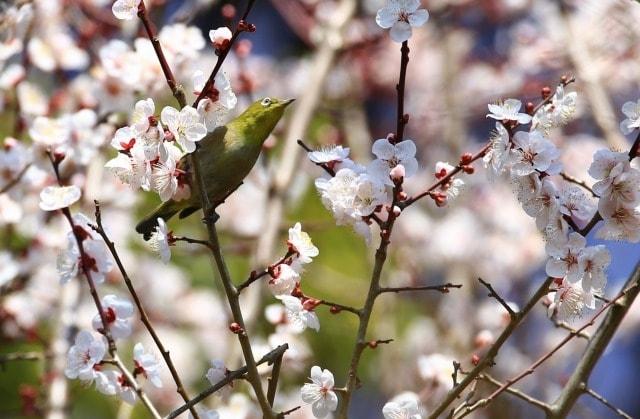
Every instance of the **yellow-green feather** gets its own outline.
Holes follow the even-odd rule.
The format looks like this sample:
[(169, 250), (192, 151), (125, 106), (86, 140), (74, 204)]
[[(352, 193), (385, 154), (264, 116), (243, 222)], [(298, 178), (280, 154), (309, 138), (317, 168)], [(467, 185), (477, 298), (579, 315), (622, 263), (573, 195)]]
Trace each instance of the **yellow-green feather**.
[[(286, 107), (291, 102), (272, 99), (269, 106), (265, 106), (263, 100), (255, 102), (244, 112), (225, 126), (217, 128), (200, 141), (197, 152), (200, 167), (209, 200), (215, 207), (222, 203), (227, 196), (240, 185), (257, 161), (264, 142), (280, 120)], [(190, 183), (191, 187), (190, 199), (179, 201), (170, 200), (162, 204), (146, 217), (135, 227), (147, 240), (157, 225), (157, 218), (162, 218), (166, 221), (179, 212), (181, 218), (201, 209), (201, 197), (197, 181), (192, 178)], [(179, 163), (178, 167), (186, 169), (193, 174), (189, 167), (189, 161), (186, 155)]]

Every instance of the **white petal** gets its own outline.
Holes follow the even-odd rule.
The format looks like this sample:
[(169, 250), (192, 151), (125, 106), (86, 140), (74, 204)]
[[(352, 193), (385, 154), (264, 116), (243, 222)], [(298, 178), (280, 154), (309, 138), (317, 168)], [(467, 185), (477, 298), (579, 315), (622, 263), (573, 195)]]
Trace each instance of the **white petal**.
[(406, 41), (411, 37), (412, 33), (411, 25), (406, 22), (399, 22), (394, 23), (390, 31), (390, 35), (392, 40), (399, 43)]

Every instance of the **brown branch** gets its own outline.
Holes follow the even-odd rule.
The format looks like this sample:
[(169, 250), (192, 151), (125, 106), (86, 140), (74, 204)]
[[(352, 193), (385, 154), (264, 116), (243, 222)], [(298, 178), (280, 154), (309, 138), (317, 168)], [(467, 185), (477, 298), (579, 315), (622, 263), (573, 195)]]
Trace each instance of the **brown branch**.
[(404, 114), (404, 103), (406, 79), (406, 74), (409, 61), (409, 54), (410, 50), (408, 46), (408, 41), (403, 41), (401, 48), (400, 72), (398, 84), (396, 85), (397, 97), (397, 124), (395, 137), (395, 142), (401, 142), (404, 138), (404, 130), (410, 116)]
[[(170, 353), (165, 347), (152, 324), (137, 292), (134, 287), (130, 278), (117, 252), (115, 245), (109, 238), (103, 226), (99, 202), (95, 200), (95, 217), (97, 225), (92, 227), (103, 239), (116, 263), (117, 266), (140, 314), (141, 320), (145, 327), (148, 331), (161, 354), (170, 372), (176, 386), (176, 390), (186, 404), (191, 400), (187, 393), (171, 358)], [(191, 413), (195, 418), (199, 418), (196, 409), (191, 409)]]
[[(242, 368), (229, 372), (224, 379), (206, 389), (187, 403), (170, 413), (165, 419), (174, 419), (189, 409), (193, 407), (217, 391), (233, 381), (245, 377), (248, 373), (247, 365)], [(274, 362), (278, 357), (282, 357), (284, 353), (288, 348), (288, 344), (283, 344), (274, 349), (261, 358), (255, 365), (260, 365), (269, 362)]]
[(201, 245), (209, 248), (210, 246), (208, 242), (204, 240), (196, 239), (191, 238), (182, 236), (175, 236), (172, 238), (176, 241), (181, 241), (186, 243), (195, 244)]
[(516, 313), (509, 305), (495, 290), (490, 283), (486, 282), (482, 278), (478, 278), (478, 281), (487, 288), (489, 292), (488, 296), (496, 299), (507, 311), (512, 319), (516, 316)]
[(428, 290), (437, 291), (443, 293), (449, 293), (451, 288), (461, 288), (463, 284), (457, 284), (447, 283), (439, 285), (419, 286), (393, 287), (381, 287), (378, 291), (379, 294), (386, 293), (415, 292), (413, 291), (430, 291)]
[(27, 163), (16, 176), (0, 189), (0, 194), (6, 193), (7, 192), (11, 189), (18, 184), (31, 165), (31, 163)]
[[(437, 188), (448, 183), (451, 179), (463, 169), (463, 165), (458, 164), (445, 176), (433, 184), (424, 191), (413, 197), (409, 198), (406, 200), (398, 203), (398, 206), (402, 209), (404, 209), (426, 196), (427, 196)], [(483, 148), (474, 155), (471, 158), (464, 166), (467, 166), (484, 156), (491, 146), (489, 141)]]
[(149, 20), (144, 0), (142, 0), (139, 5), (137, 14), (143, 25), (155, 52), (168, 85), (181, 108), (187, 105), (184, 89), (178, 84), (172, 71), (167, 61), (161, 46), (152, 22)]
[[(551, 407), (549, 404), (535, 398), (527, 394), (520, 390), (514, 388), (508, 387), (505, 391), (526, 402), (532, 405), (541, 409), (546, 413), (551, 413)], [(480, 374), (478, 377), (479, 379), (487, 382), (499, 388), (505, 385), (491, 376), (487, 374)]]
[[(62, 215), (66, 218), (76, 242), (81, 259), (77, 262), (86, 279), (89, 286), (91, 296), (97, 309), (103, 327), (98, 331), (106, 338), (108, 346), (108, 351), (112, 358), (118, 361), (117, 366), (129, 384), (136, 392), (145, 406), (154, 418), (161, 418), (157, 410), (137, 383), (133, 376), (119, 359), (115, 342), (109, 328), (109, 324), (94, 282), (91, 272), (87, 267), (85, 261), (90, 260), (84, 248), (83, 242), (84, 238), (80, 236), (79, 232), (71, 214), (69, 207), (61, 208)], [(62, 160), (58, 159), (48, 150), (48, 156), (53, 168), (59, 186), (63, 186), (62, 180), (59, 170), (59, 166)]]
[(358, 316), (362, 315), (361, 314), (361, 310), (354, 308), (354, 307), (341, 304), (330, 301), (324, 299), (322, 300), (321, 300), (319, 304), (329, 306), (332, 313), (335, 314), (340, 313), (338, 312), (345, 311), (350, 312)]
[(595, 366), (613, 337), (617, 329), (640, 291), (640, 263), (638, 263), (633, 273), (623, 286), (623, 290), (619, 295), (603, 306), (603, 308), (612, 306), (608, 313), (588, 344), (585, 352), (558, 398), (553, 405), (553, 417), (565, 417), (580, 396), (581, 385), (586, 385)]
[[(532, 374), (536, 369), (581, 332), (587, 328), (594, 325), (596, 319), (619, 300), (628, 295), (631, 296), (631, 302), (637, 293), (640, 286), (640, 265), (638, 265), (637, 273), (632, 277), (636, 279), (635, 283), (632, 281), (630, 286), (624, 290), (608, 303), (603, 305), (591, 318), (588, 322), (569, 334), (549, 351), (536, 360), (531, 366), (516, 376), (507, 381), (487, 397), (478, 401), (464, 410), (459, 419), (467, 415), (477, 409), (485, 406), (492, 402), (498, 396), (507, 389), (525, 377)], [(569, 402), (561, 402), (561, 405), (551, 405), (552, 417), (565, 417), (573, 403)], [(567, 385), (558, 400), (562, 400), (564, 394), (571, 395), (567, 397), (574, 397), (571, 391), (572, 386)], [(597, 360), (606, 346), (605, 344), (596, 358), (594, 359), (593, 366), (595, 366), (595, 360)], [(575, 400), (579, 395), (579, 391), (575, 391)], [(614, 328), (610, 335), (613, 336)]]
[(269, 361), (268, 364), (272, 366), (271, 376), (268, 380), (267, 395), (267, 399), (272, 408), (274, 403), (278, 382), (284, 354), (283, 350), (273, 361)]

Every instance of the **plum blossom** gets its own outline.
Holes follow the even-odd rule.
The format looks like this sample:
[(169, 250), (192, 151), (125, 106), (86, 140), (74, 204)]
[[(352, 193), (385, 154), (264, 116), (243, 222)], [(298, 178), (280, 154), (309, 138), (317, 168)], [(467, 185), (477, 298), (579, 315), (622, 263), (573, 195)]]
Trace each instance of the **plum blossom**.
[(367, 173), (374, 179), (384, 184), (394, 186), (390, 176), (390, 171), (401, 163), (405, 170), (405, 178), (415, 175), (418, 169), (418, 163), (415, 157), (416, 151), (415, 143), (411, 140), (407, 139), (396, 144), (392, 144), (389, 139), (377, 139), (372, 146), (372, 152), (376, 155), (377, 159), (371, 162), (367, 168)]
[(538, 131), (526, 132), (522, 130), (514, 134), (513, 139), (516, 148), (512, 149), (512, 161), (513, 165), (511, 170), (514, 175), (521, 176), (525, 176), (535, 172), (535, 171), (544, 172), (548, 170), (559, 156), (559, 152), (553, 143), (548, 140)]
[(572, 232), (563, 245), (547, 245), (546, 249), (548, 254), (552, 257), (546, 264), (546, 271), (549, 276), (557, 278), (565, 278), (571, 282), (576, 282), (580, 280), (583, 275), (578, 262), (580, 253), (584, 250), (586, 239), (578, 233)]
[(636, 102), (629, 101), (623, 104), (622, 111), (627, 118), (623, 120), (620, 124), (620, 128), (623, 133), (627, 135), (634, 131), (635, 129), (640, 128), (640, 99)]
[(157, 218), (157, 225), (148, 242), (149, 245), (153, 251), (157, 253), (165, 264), (168, 263), (171, 257), (171, 252), (170, 247), (172, 243), (172, 234), (169, 230), (163, 218)]
[[(222, 124), (222, 120), (229, 110), (234, 109), (237, 104), (237, 98), (231, 87), (228, 75), (223, 70), (215, 75), (214, 83), (214, 87), (217, 94), (217, 98), (204, 97), (197, 105), (197, 111), (209, 133)], [(199, 70), (194, 73), (193, 78), (194, 89), (197, 94), (203, 89), (206, 83), (207, 79), (202, 71)]]
[(594, 192), (599, 196), (604, 196), (609, 195), (612, 183), (615, 178), (630, 168), (629, 158), (627, 154), (618, 152), (614, 152), (606, 149), (602, 149), (597, 151), (594, 155), (593, 160), (588, 170), (589, 175), (598, 181), (593, 186)]
[(121, 372), (113, 370), (98, 371), (95, 379), (96, 385), (96, 389), (101, 393), (107, 395), (117, 395), (124, 401), (131, 405), (135, 405), (137, 398), (137, 394), (127, 379)]
[[(545, 228), (559, 211), (559, 201), (557, 195), (557, 190), (554, 183), (546, 176), (542, 181), (536, 181), (540, 184), (538, 192), (530, 197), (530, 199), (522, 201), (523, 209), (528, 215), (536, 219), (536, 226), (541, 230)], [(537, 174), (531, 174), (531, 178), (538, 178)]]
[[(212, 360), (211, 365), (206, 374), (207, 379), (211, 385), (215, 385), (221, 381), (227, 376), (228, 370), (222, 360)], [(231, 385), (226, 385), (215, 393), (221, 396), (221, 397), (225, 397), (230, 394), (232, 387)]]
[(105, 168), (114, 175), (119, 178), (121, 182), (127, 184), (134, 190), (141, 188), (144, 190), (149, 190), (151, 186), (152, 170), (150, 163), (146, 158), (143, 147), (133, 147), (128, 154), (124, 153), (120, 153), (114, 158), (110, 160), (105, 164)]
[(640, 207), (627, 207), (615, 202), (609, 202), (605, 205), (600, 205), (599, 211), (605, 221), (603, 225), (596, 234), (597, 237), (607, 240), (613, 240), (628, 241), (634, 243), (640, 242)]
[(307, 328), (310, 328), (319, 331), (320, 327), (319, 321), (317, 315), (312, 311), (307, 311), (301, 301), (296, 297), (288, 295), (281, 295), (276, 298), (281, 300), (285, 307), (285, 312), (288, 320), (291, 324), (295, 332), (299, 333), (303, 331)]
[(188, 153), (195, 151), (196, 147), (195, 143), (201, 140), (206, 136), (207, 132), (205, 125), (200, 122), (200, 117), (197, 111), (192, 107), (186, 106), (180, 111), (167, 105), (161, 112), (161, 121), (165, 124), (180, 146)]
[(181, 172), (177, 170), (176, 161), (169, 155), (165, 161), (160, 161), (154, 165), (152, 176), (152, 181), (153, 189), (158, 192), (161, 200), (165, 202), (173, 198), (178, 190), (179, 184), (178, 178), (181, 174)]
[(577, 317), (581, 317), (586, 308), (595, 308), (595, 297), (590, 293), (584, 291), (581, 281), (573, 283), (565, 279), (559, 284), (553, 296), (553, 301), (548, 308), (548, 313), (549, 317), (555, 317), (560, 321), (571, 321)]
[(544, 106), (534, 115), (532, 124), (535, 129), (538, 129), (546, 133), (552, 128), (564, 125), (571, 119), (575, 112), (576, 106), (577, 92), (566, 93), (563, 85), (558, 85), (550, 103)]
[(408, 40), (412, 34), (412, 27), (419, 27), (425, 24), (429, 18), (429, 13), (424, 9), (419, 9), (420, 5), (420, 0), (388, 0), (386, 6), (378, 10), (376, 17), (376, 21), (379, 26), (384, 29), (391, 28), (390, 33), (391, 39), (396, 42), (401, 43)]
[(580, 254), (578, 258), (579, 269), (583, 273), (582, 280), (582, 285), (585, 292), (590, 292), (597, 295), (603, 291), (607, 281), (606, 272), (605, 272), (611, 261), (611, 257), (609, 252), (604, 245), (598, 245), (585, 248)]
[(385, 419), (422, 419), (419, 406), (419, 397), (415, 393), (409, 392), (405, 392), (396, 396), (384, 405), (382, 412)]
[(501, 121), (516, 121), (521, 124), (526, 124), (530, 122), (532, 118), (529, 114), (519, 112), (522, 105), (521, 101), (514, 99), (508, 99), (503, 102), (498, 104), (488, 104), (489, 113), (486, 117)]
[(81, 266), (85, 267), (95, 283), (104, 283), (105, 275), (112, 270), (113, 264), (110, 255), (103, 241), (97, 240), (87, 239), (83, 241), (83, 246), (85, 257), (83, 260), (74, 237), (70, 234), (67, 250), (59, 255), (57, 261), (57, 271), (60, 276), (60, 283), (65, 284), (76, 276)]
[(291, 294), (300, 278), (300, 275), (290, 265), (283, 263), (273, 268), (273, 277), (267, 282), (270, 290), (274, 296), (285, 295)]
[(154, 355), (145, 351), (142, 343), (135, 343), (133, 350), (133, 357), (135, 366), (134, 375), (142, 375), (157, 388), (162, 388), (162, 381), (160, 375), (160, 364)]
[(454, 385), (451, 378), (454, 370), (452, 358), (438, 353), (427, 356), (420, 356), (417, 361), (419, 374), (424, 381), (433, 387), (440, 387), (448, 390)]
[(510, 158), (510, 140), (508, 132), (501, 122), (496, 122), (496, 131), (491, 136), (489, 149), (483, 158), (485, 168), (491, 169), (489, 173), (494, 176), (498, 176), (504, 172), (510, 161), (509, 156)]
[(92, 333), (83, 330), (77, 334), (74, 345), (69, 350), (67, 356), (67, 365), (65, 369), (65, 376), (70, 379), (78, 378), (84, 381), (93, 381), (96, 376), (96, 370), (93, 368), (102, 361), (106, 353), (106, 345), (102, 337), (96, 338)]
[(153, 99), (149, 98), (136, 102), (134, 107), (134, 111), (131, 116), (131, 123), (136, 132), (141, 135), (147, 132), (150, 127), (150, 123), (151, 119), (155, 118), (155, 105)]
[(131, 20), (137, 16), (138, 8), (141, 0), (116, 0), (112, 6), (112, 11), (115, 17), (122, 20)]
[(41, 191), (39, 207), (44, 211), (54, 211), (59, 209), (66, 208), (70, 206), (79, 200), (81, 196), (81, 192), (80, 188), (74, 185), (69, 186), (50, 186), (46, 187)]
[(301, 230), (301, 225), (298, 221), (293, 227), (289, 229), (289, 237), (287, 242), (291, 251), (295, 253), (297, 259), (302, 263), (310, 263), (313, 257), (317, 256), (319, 253), (318, 247), (314, 246), (309, 235), (305, 232)]
[[(131, 302), (126, 299), (121, 298), (115, 295), (110, 294), (104, 296), (101, 301), (105, 319), (108, 324), (108, 328), (113, 338), (117, 339), (126, 338), (131, 334), (132, 328), (128, 319), (133, 316), (133, 306)], [(93, 329), (99, 332), (103, 329), (103, 324), (100, 315), (97, 313), (92, 322)]]
[(334, 165), (343, 161), (347, 160), (350, 152), (350, 150), (347, 146), (346, 148), (339, 145), (328, 146), (320, 150), (312, 151), (307, 153), (309, 160), (317, 164), (323, 164)]
[(326, 369), (322, 370), (318, 365), (311, 368), (311, 383), (304, 384), (300, 391), (301, 397), (304, 403), (311, 404), (313, 415), (317, 418), (324, 418), (332, 412), (336, 410), (338, 402), (337, 394), (333, 391), (334, 383), (334, 378), (332, 373)]
[(640, 171), (634, 168), (628, 168), (627, 171), (623, 172), (611, 180), (611, 183), (604, 189), (598, 188), (601, 193), (600, 205), (607, 205), (608, 202), (617, 202), (625, 206), (631, 207), (637, 205), (640, 200)]
[(209, 37), (211, 41), (216, 49), (223, 49), (227, 45), (233, 35), (231, 31), (228, 27), (224, 26), (213, 30), (209, 30)]
[(587, 198), (583, 190), (577, 186), (571, 185), (566, 185), (559, 196), (560, 204), (559, 210), (563, 214), (578, 220), (588, 220), (593, 215), (594, 207)]

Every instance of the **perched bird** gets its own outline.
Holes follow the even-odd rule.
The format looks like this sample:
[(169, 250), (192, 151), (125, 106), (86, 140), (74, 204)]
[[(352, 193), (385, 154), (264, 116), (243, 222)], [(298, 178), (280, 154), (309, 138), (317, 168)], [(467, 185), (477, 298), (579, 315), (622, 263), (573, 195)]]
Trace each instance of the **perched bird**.
[[(196, 151), (209, 202), (215, 207), (221, 204), (233, 191), (239, 187), (257, 161), (264, 142), (281, 118), (286, 108), (293, 100), (281, 100), (267, 97), (253, 103), (240, 115), (226, 125), (217, 128), (200, 141)], [(181, 219), (202, 208), (199, 186), (190, 167), (190, 161), (187, 154), (180, 161), (177, 167), (190, 173), (191, 196), (187, 199), (176, 201), (172, 199), (163, 203), (137, 224), (136, 231), (148, 239), (156, 228), (158, 217), (167, 220), (178, 213)]]

